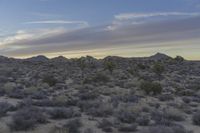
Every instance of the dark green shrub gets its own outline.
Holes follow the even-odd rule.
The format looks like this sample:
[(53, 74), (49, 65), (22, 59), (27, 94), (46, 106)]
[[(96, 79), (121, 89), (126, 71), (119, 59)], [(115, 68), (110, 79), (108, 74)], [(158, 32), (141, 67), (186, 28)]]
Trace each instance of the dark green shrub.
[(137, 66), (138, 68), (143, 70), (147, 68), (147, 66), (143, 64), (139, 63)]
[(184, 58), (180, 56), (177, 56), (173, 59), (178, 62), (179, 62), (179, 63), (184, 61), (185, 59)]
[(112, 75), (114, 68), (115, 70), (116, 66), (113, 62), (109, 61), (105, 61), (107, 62), (104, 62), (104, 66), (105, 70), (108, 70)]
[(153, 66), (153, 70), (156, 74), (160, 76), (164, 71), (165, 69), (163, 64), (159, 63), (155, 63)]
[(57, 82), (58, 81), (54, 78), (55, 77), (51, 75), (47, 75), (45, 76), (44, 76), (42, 80), (43, 80), (43, 82), (48, 84), (50, 86), (54, 86)]
[(141, 83), (140, 86), (141, 90), (145, 91), (146, 94), (151, 94), (152, 93), (154, 95), (160, 94), (162, 91), (162, 87), (160, 83), (145, 81)]

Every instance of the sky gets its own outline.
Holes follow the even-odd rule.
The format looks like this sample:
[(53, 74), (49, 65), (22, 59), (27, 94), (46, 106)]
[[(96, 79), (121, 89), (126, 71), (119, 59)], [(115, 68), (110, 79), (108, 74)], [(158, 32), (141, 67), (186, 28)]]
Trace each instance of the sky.
[(62, 55), (68, 58), (71, 58), (90, 55), (100, 59), (106, 56), (139, 57), (152, 55), (158, 52), (164, 53), (174, 57), (180, 55), (191, 60), (200, 60), (200, 0), (0, 0), (0, 55), (18, 58), (26, 58), (38, 55), (44, 55), (51, 58)]

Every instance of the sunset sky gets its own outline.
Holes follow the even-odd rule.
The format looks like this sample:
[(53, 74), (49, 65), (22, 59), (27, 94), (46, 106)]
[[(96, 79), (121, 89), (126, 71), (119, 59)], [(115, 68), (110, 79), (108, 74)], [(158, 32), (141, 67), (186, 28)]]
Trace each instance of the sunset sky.
[(148, 56), (159, 52), (167, 54), (171, 56), (181, 55), (187, 59), (196, 60), (200, 60), (200, 0), (0, 0), (0, 55), (19, 58), (24, 58), (32, 56), (41, 55), (52, 57), (63, 55), (69, 58), (89, 55), (100, 58), (110, 55), (116, 56), (133, 57)]

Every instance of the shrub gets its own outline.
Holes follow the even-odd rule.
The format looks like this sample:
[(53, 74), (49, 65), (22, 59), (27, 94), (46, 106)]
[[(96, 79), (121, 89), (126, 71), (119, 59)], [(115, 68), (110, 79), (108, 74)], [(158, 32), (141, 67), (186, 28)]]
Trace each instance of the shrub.
[(156, 122), (156, 124), (162, 125), (166, 125), (171, 126), (169, 125), (174, 125), (174, 123), (172, 122), (177, 121), (183, 121), (184, 119), (184, 117), (182, 113), (177, 110), (173, 109), (167, 109), (169, 110), (161, 111), (153, 111), (151, 114), (152, 119)]
[(152, 126), (147, 129), (142, 130), (141, 133), (193, 133), (190, 131), (188, 131), (182, 126), (177, 125), (175, 126), (170, 127), (162, 125), (158, 125), (156, 126)]
[(66, 123), (63, 127), (64, 128), (69, 132), (66, 133), (80, 133), (79, 129), (82, 125), (81, 121), (78, 119), (73, 119), (75, 120), (71, 120)]
[(39, 100), (47, 98), (47, 94), (46, 93), (42, 91), (39, 91), (34, 93), (31, 95), (32, 100), (33, 99), (41, 99)]
[(121, 122), (126, 123), (134, 123), (136, 120), (137, 116), (138, 115), (133, 112), (134, 111), (125, 110), (127, 109), (123, 109), (119, 111), (118, 111), (116, 115), (116, 116)]
[(124, 132), (133, 132), (137, 131), (137, 124), (133, 124), (129, 125), (121, 125), (118, 129), (119, 131)]
[(156, 74), (160, 76), (164, 71), (165, 69), (163, 64), (159, 63), (155, 63), (153, 66), (153, 70)]
[(174, 99), (173, 95), (168, 94), (164, 94), (162, 95), (161, 95), (158, 97), (160, 101), (167, 101), (174, 100)]
[(106, 83), (110, 81), (110, 78), (106, 75), (102, 73), (97, 73), (97, 74), (91, 77), (89, 77), (85, 78), (83, 82), (84, 84), (97, 83)]
[(192, 118), (193, 124), (200, 126), (200, 111), (197, 111), (193, 116)]
[(50, 86), (54, 86), (57, 82), (58, 81), (54, 78), (55, 77), (51, 75), (48, 75), (44, 76), (42, 80), (43, 82), (48, 84)]
[(44, 123), (48, 121), (47, 120), (45, 116), (41, 111), (42, 110), (36, 109), (38, 108), (28, 107), (30, 108), (25, 108), (16, 112), (12, 117), (12, 121), (9, 125), (11, 129), (11, 130), (20, 131), (32, 129), (36, 126), (36, 124), (40, 123)]
[(148, 67), (144, 64), (139, 63), (137, 66), (138, 68), (143, 70), (147, 68)]
[(184, 58), (180, 56), (177, 56), (173, 59), (178, 62), (183, 62), (184, 60)]
[(137, 123), (141, 126), (145, 126), (149, 125), (150, 120), (148, 116), (143, 116), (145, 115), (138, 117), (136, 120)]
[(87, 111), (92, 108), (98, 108), (100, 105), (100, 101), (98, 100), (95, 100), (91, 101), (80, 101), (77, 103), (78, 107), (82, 110), (80, 111)]
[(97, 107), (94, 107), (89, 109), (87, 112), (88, 115), (91, 115), (95, 117), (106, 117), (110, 115), (112, 115), (113, 111), (113, 109), (111, 105), (110, 104), (102, 103)]
[(154, 82), (145, 81), (141, 83), (140, 86), (141, 90), (145, 91), (146, 94), (151, 94), (149, 93), (155, 94), (153, 95), (160, 94), (162, 92), (162, 88), (161, 84)]
[(108, 132), (112, 132), (112, 127), (113, 125), (111, 121), (110, 123), (110, 121), (106, 119), (102, 119), (98, 124), (98, 127), (102, 129), (103, 131)]
[(10, 104), (5, 102), (0, 102), (0, 117), (1, 117), (5, 116), (7, 112), (12, 110), (13, 108), (14, 107)]
[(53, 119), (66, 119), (76, 117), (81, 116), (80, 112), (76, 111), (72, 108), (54, 108), (54, 109), (49, 111), (48, 113), (51, 117)]
[(94, 131), (90, 128), (88, 128), (84, 130), (84, 133), (94, 133)]
[(184, 118), (183, 114), (179, 111), (175, 109), (169, 109), (165, 111), (164, 114), (165, 118), (169, 120), (176, 121), (183, 121), (184, 119)]
[(8, 96), (11, 98), (22, 99), (26, 97), (25, 93), (21, 90), (19, 89), (15, 89), (15, 90), (9, 93)]
[(114, 68), (115, 70), (116, 66), (113, 62), (109, 61), (107, 61), (104, 63), (104, 67), (106, 71), (107, 69), (112, 75)]
[(78, 97), (82, 100), (93, 100), (97, 98), (98, 96), (97, 92), (93, 91), (84, 90), (80, 90), (79, 93)]

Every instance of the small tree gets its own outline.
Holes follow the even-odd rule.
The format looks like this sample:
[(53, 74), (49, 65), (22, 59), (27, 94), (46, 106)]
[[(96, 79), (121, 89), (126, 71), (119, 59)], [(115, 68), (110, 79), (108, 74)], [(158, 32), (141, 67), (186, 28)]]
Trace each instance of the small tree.
[(114, 68), (115, 70), (116, 66), (113, 62), (108, 61), (106, 62), (105, 62), (104, 66), (105, 64), (105, 69), (108, 70), (112, 75)]
[(173, 59), (176, 60), (178, 62), (183, 62), (184, 60), (184, 58), (180, 56), (177, 56)]
[(155, 63), (153, 67), (153, 71), (160, 77), (162, 73), (163, 73), (165, 69), (163, 64), (159, 63)]

